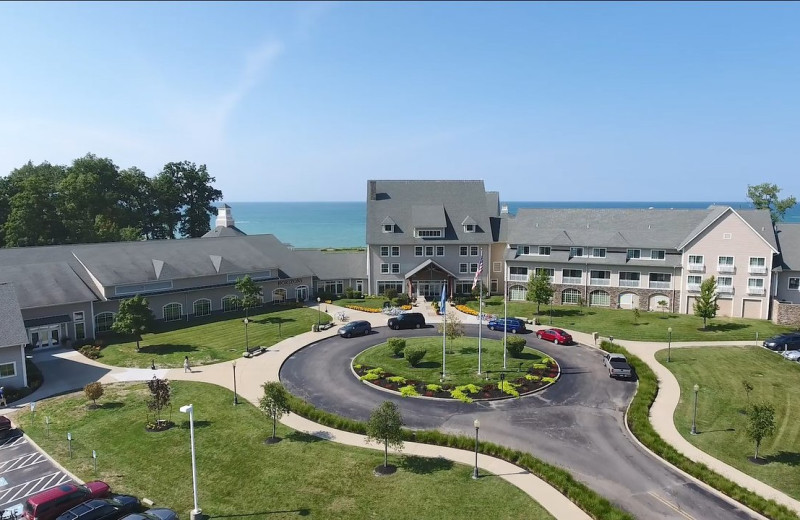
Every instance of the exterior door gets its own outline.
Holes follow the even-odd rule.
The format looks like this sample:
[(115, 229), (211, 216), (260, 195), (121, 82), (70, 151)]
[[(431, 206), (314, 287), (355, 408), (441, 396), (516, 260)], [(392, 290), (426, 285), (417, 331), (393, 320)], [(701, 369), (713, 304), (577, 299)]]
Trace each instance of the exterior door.
[(296, 289), (296, 297), (298, 301), (306, 301), (308, 298), (308, 287), (306, 286), (298, 286)]
[(747, 318), (753, 318), (757, 319), (761, 317), (761, 300), (750, 300), (746, 299), (742, 301), (742, 317)]

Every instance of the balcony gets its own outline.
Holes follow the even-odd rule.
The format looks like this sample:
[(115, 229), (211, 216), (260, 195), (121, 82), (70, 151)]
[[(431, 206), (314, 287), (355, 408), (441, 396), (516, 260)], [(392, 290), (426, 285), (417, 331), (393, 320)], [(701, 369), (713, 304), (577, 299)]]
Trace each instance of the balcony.
[(509, 274), (508, 277), (508, 281), (513, 282), (528, 282), (528, 275), (526, 274)]
[(734, 292), (734, 287), (730, 285), (721, 285), (723, 286), (718, 285), (717, 288), (717, 292), (720, 294), (733, 294)]
[(620, 279), (618, 285), (621, 287), (639, 287), (640, 285), (640, 280), (634, 280)]
[(748, 286), (747, 290), (747, 294), (750, 295), (758, 295), (762, 296), (765, 295), (765, 288), (763, 287), (754, 287)]
[(671, 287), (671, 282), (665, 281), (650, 281), (649, 284), (649, 288), (652, 289), (670, 289)]
[(751, 274), (766, 274), (767, 272), (767, 267), (765, 266), (751, 265), (748, 268), (748, 273)]
[(582, 284), (582, 277), (562, 277), (562, 284), (567, 284), (578, 285)]
[(735, 273), (735, 266), (733, 265), (721, 264), (722, 265), (718, 265), (717, 271), (720, 273)]
[(610, 279), (608, 278), (590, 278), (590, 285), (599, 286), (610, 286)]
[(687, 284), (687, 291), (690, 292), (699, 292), (701, 287), (700, 284)]
[(702, 273), (705, 272), (705, 265), (702, 263), (689, 263), (687, 267), (688, 271), (691, 272), (698, 272)]

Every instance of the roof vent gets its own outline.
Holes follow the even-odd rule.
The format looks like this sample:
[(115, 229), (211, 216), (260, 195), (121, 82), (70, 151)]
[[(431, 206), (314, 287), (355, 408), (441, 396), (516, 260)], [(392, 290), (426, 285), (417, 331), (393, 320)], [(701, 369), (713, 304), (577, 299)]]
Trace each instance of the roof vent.
[(651, 225), (649, 223), (648, 225), (648, 229), (651, 229)]

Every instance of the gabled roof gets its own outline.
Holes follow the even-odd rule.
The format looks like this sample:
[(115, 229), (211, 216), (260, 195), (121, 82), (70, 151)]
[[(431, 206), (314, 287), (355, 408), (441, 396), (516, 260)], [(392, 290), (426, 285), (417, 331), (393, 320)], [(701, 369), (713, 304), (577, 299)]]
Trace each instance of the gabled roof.
[(433, 260), (427, 259), (416, 267), (404, 275), (404, 278), (407, 279), (416, 274), (422, 270), (428, 267), (436, 268), (436, 269), (445, 273), (450, 277), (457, 278), (457, 276)]
[(0, 283), (0, 347), (18, 346), (28, 343), (27, 333), (22, 316), (15, 291), (14, 286), (9, 283)]
[(19, 306), (24, 309), (46, 306), (83, 302), (96, 301), (98, 297), (76, 273), (72, 266), (66, 262), (52, 262), (48, 263), (23, 263), (19, 265), (5, 265), (0, 268), (0, 283), (4, 282), (13, 283), (16, 289)]
[(477, 223), (472, 217), (468, 216), (461, 222), (462, 227), (463, 226), (468, 225), (476, 225)]
[(317, 278), (321, 280), (331, 280), (362, 279), (367, 280), (367, 253), (363, 251), (349, 251), (345, 252), (333, 251), (327, 251), (316, 249), (295, 249), (294, 253), (312, 270)]
[(243, 236), (247, 234), (235, 226), (218, 226), (203, 235), (203, 238), (210, 238), (226, 236)]
[(778, 253), (777, 243), (775, 241), (773, 228), (768, 210), (736, 210), (727, 206), (711, 206), (708, 210), (708, 214), (679, 245), (677, 249), (683, 249), (705, 230), (719, 220), (725, 215), (730, 213), (739, 218), (771, 248), (774, 253)]
[(776, 234), (781, 256), (775, 261), (776, 270), (783, 271), (800, 271), (800, 223), (778, 223)]

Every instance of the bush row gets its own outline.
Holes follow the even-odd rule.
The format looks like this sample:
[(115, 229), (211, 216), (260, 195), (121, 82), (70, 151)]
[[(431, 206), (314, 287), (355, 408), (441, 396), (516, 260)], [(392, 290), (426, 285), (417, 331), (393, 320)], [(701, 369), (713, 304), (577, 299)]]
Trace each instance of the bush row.
[[(478, 447), (481, 453), (505, 460), (526, 470), (546, 481), (593, 518), (599, 520), (634, 520), (633, 516), (620, 509), (584, 484), (574, 479), (569, 472), (540, 460), (527, 453), (483, 441)], [(364, 435), (366, 431), (366, 423), (341, 417), (318, 409), (300, 398), (291, 395), (290, 407), (293, 412), (310, 420), (329, 427)], [(446, 434), (435, 430), (412, 431), (404, 429), (404, 440), (467, 450), (474, 450), (475, 440), (470, 436)]]
[(624, 354), (635, 371), (639, 380), (639, 387), (629, 409), (627, 420), (629, 428), (641, 442), (657, 455), (680, 469), (755, 511), (773, 520), (799, 520), (798, 515), (785, 506), (761, 496), (743, 487), (715, 472), (704, 464), (695, 462), (680, 453), (656, 433), (649, 419), (649, 412), (658, 392), (657, 378), (649, 366), (620, 346), (604, 340), (600, 346), (604, 351)]

